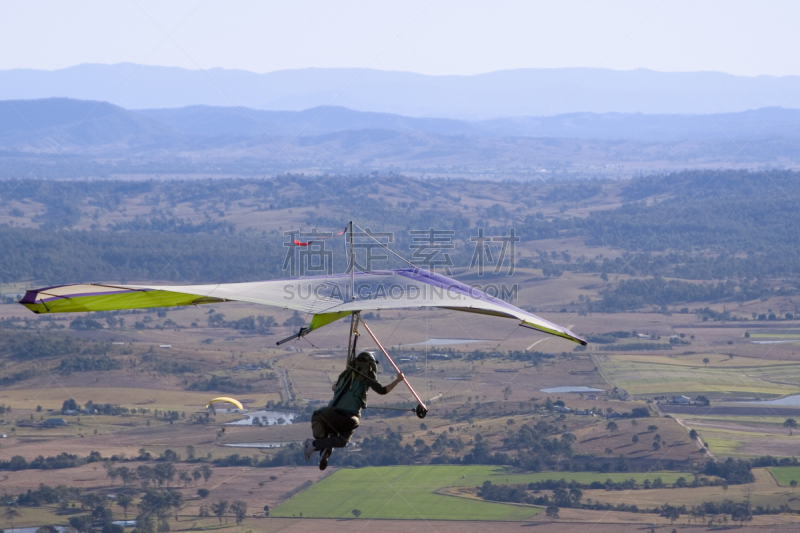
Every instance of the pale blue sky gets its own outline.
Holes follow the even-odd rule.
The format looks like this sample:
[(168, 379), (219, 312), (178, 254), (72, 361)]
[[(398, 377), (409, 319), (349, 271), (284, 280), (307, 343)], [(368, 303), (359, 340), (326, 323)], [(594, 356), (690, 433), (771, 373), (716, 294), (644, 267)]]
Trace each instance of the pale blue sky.
[(258, 72), (310, 67), (351, 67), (416, 72), (426, 74), (470, 74), (517, 68), (595, 67), (625, 70), (644, 68), (661, 71), (718, 71), (741, 75), (800, 75), (800, 34), (796, 27), (800, 17), (800, 2), (708, 1), (559, 1), (555, 2), (411, 0), (392, 2), (283, 1), (279, 2), (165, 1), (0, 1), (0, 69), (21, 68), (56, 69), (83, 63), (110, 63), (127, 62), (206, 69), (216, 67), (243, 69)]

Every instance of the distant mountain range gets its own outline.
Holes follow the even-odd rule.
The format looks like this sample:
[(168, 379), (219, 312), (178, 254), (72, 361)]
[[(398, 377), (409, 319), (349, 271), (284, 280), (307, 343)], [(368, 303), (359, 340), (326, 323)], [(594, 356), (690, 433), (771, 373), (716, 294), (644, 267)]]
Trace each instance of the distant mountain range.
[[(439, 174), (511, 176), (568, 171), (629, 175), (634, 172), (693, 167), (741, 166), (752, 167), (797, 167), (800, 161), (800, 110), (776, 108), (713, 115), (657, 115), (614, 113), (576, 113), (542, 117), (525, 117), (470, 121), (442, 118), (418, 118), (386, 113), (364, 112), (335, 106), (314, 108), (301, 111), (269, 111), (232, 107), (194, 106), (179, 108), (128, 110), (109, 103), (61, 98), (35, 100), (13, 100), (0, 103), (0, 160), (6, 163), (0, 177), (13, 177), (25, 172), (24, 160), (52, 154), (77, 158), (97, 169), (86, 173), (200, 173), (249, 174), (293, 171), (322, 172), (369, 172), (373, 170)], [(59, 159), (49, 158), (50, 175), (58, 175)]]
[(310, 137), (348, 131), (379, 130), (403, 133), (418, 132), (484, 138), (560, 138), (654, 142), (767, 139), (772, 138), (800, 139), (800, 110), (776, 108), (768, 108), (736, 113), (708, 115), (655, 115), (612, 113), (576, 113), (542, 117), (523, 117), (473, 121), (433, 118), (417, 118), (385, 113), (362, 112), (336, 106), (314, 108), (301, 111), (268, 111), (230, 107), (192, 106), (180, 108), (129, 110), (107, 103), (58, 98), (9, 101), (0, 106), (0, 138), (6, 146), (34, 140), (39, 135), (71, 132), (71, 142), (101, 145), (129, 140), (135, 143), (171, 142), (193, 138), (212, 138), (223, 144), (225, 139)]
[(18, 69), (0, 71), (0, 97), (8, 100), (59, 97), (110, 102), (128, 109), (177, 108), (195, 105), (220, 106), (240, 106), (259, 110), (298, 111), (329, 105), (363, 111), (407, 116), (483, 120), (507, 117), (548, 116), (577, 113), (712, 114), (737, 112), (768, 107), (800, 108), (800, 76), (745, 77), (712, 72), (668, 73), (642, 69), (631, 71), (579, 68), (557, 69), (519, 69), (467, 76), (435, 76), (364, 69), (309, 69), (287, 70), (261, 74), (239, 70), (213, 69), (202, 71), (170, 67), (144, 66), (124, 63), (112, 65), (81, 65), (54, 71)]

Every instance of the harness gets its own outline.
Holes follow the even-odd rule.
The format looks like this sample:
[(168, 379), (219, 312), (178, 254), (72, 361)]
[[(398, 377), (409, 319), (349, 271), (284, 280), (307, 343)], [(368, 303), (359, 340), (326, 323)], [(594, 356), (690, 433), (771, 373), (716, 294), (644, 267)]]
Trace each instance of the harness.
[(349, 366), (339, 377), (337, 381), (334, 396), (329, 405), (329, 407), (340, 409), (356, 415), (360, 414), (360, 410), (367, 407), (367, 395), (369, 387), (368, 380), (374, 380), (376, 376), (374, 371), (368, 363), (362, 363), (356, 362), (353, 366)]

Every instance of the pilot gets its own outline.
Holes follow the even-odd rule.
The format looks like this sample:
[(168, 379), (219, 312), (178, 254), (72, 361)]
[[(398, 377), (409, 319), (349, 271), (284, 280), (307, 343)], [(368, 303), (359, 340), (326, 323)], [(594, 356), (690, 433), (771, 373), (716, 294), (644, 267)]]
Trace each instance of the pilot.
[(332, 388), (334, 395), (328, 406), (313, 413), (311, 420), (313, 439), (307, 439), (304, 443), (304, 456), (307, 462), (315, 451), (319, 451), (321, 457), (319, 466), (322, 471), (326, 468), (333, 448), (341, 448), (346, 446), (355, 430), (360, 424), (361, 409), (367, 406), (367, 394), (370, 388), (380, 395), (389, 394), (405, 377), (400, 372), (394, 381), (385, 386), (376, 380), (377, 362), (373, 353), (368, 351), (361, 351), (354, 360), (354, 364), (341, 373)]

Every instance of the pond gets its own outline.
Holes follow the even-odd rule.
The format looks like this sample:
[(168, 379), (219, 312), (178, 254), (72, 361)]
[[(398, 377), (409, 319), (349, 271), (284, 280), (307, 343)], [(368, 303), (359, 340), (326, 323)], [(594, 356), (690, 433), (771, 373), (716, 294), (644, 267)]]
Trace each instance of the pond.
[(745, 401), (735, 402), (738, 403), (755, 404), (762, 405), (785, 406), (800, 406), (800, 394), (796, 394), (798, 395), (793, 395), (771, 400), (763, 400)]
[(540, 389), (541, 392), (550, 393), (579, 393), (602, 392), (606, 392), (602, 389), (600, 389), (582, 386), (561, 386), (559, 387), (546, 388)]
[(295, 413), (266, 410), (261, 410), (246, 414), (246, 418), (238, 421), (226, 423), (225, 426), (242, 426), (253, 425), (253, 419), (258, 418), (264, 426), (271, 425), (292, 424), (295, 417)]
[(225, 444), (224, 447), (245, 448), (267, 449), (274, 448), (279, 448), (288, 444), (289, 443), (270, 442), (265, 443), (237, 443)]

